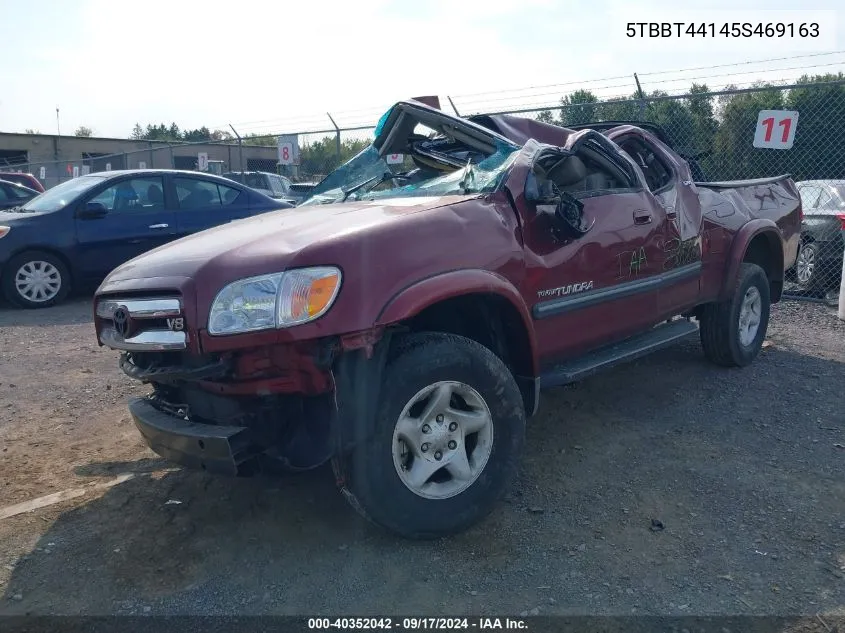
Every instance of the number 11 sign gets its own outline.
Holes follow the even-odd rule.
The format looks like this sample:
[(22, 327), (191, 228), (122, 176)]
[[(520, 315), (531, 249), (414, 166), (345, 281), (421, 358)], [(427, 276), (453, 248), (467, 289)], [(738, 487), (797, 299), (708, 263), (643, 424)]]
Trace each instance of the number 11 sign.
[(759, 112), (753, 144), (754, 148), (779, 149), (789, 149), (793, 146), (799, 115), (798, 111), (774, 110), (763, 110)]

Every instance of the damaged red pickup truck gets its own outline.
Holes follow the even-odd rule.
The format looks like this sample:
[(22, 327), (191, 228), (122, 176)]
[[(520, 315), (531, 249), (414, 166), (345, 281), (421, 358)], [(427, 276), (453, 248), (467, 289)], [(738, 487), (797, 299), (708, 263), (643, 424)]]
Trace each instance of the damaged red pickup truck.
[[(489, 512), (515, 471), (528, 418), (537, 411), (541, 389), (564, 384), (699, 333), (705, 356), (721, 366), (745, 366), (757, 356), (767, 329), (771, 303), (780, 300), (785, 269), (793, 264), (799, 242), (800, 198), (790, 177), (719, 183), (694, 182), (687, 162), (655, 135), (635, 126), (571, 130), (511, 116), (454, 117), (414, 99), (396, 104), (381, 118), (372, 144), (325, 179), (303, 205), (216, 227), (149, 252), (115, 269), (95, 293), (95, 320), (99, 344), (122, 351), (120, 365), (128, 375), (152, 385), (152, 393), (129, 404), (134, 421), (153, 450), (174, 462), (211, 472), (244, 475), (274, 464), (303, 470), (331, 462), (341, 491), (357, 510), (378, 524), (408, 537), (429, 538), (465, 529)], [(405, 165), (387, 165), (387, 155), (404, 154)]]

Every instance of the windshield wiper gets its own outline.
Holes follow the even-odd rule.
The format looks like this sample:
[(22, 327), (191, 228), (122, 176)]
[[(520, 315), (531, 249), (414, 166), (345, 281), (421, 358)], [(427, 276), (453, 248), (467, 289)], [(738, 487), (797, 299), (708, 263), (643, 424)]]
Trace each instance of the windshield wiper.
[(375, 181), (384, 179), (384, 174), (377, 176), (373, 177), (355, 185), (346, 190), (342, 189), (341, 190), (344, 194), (341, 200), (342, 203), (353, 193), (359, 190), (369, 184)]
[(388, 180), (397, 179), (402, 180), (406, 180), (409, 178), (402, 174), (388, 172), (384, 172), (382, 175), (373, 177), (355, 185), (347, 190), (342, 190), (344, 195), (340, 202), (344, 202), (353, 193), (371, 184), (374, 187)]

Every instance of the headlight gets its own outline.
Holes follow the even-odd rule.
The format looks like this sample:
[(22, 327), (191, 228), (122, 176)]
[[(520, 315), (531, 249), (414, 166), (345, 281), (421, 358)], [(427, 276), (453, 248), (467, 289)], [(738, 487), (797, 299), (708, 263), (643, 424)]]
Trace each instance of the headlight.
[(209, 333), (213, 335), (233, 334), (259, 330), (288, 327), (312, 321), (325, 313), (335, 300), (341, 285), (341, 271), (334, 267), (315, 267), (292, 270), (287, 272), (242, 279), (232, 283), (219, 292), (212, 305), (209, 317)]
[(0, 238), (1, 238), (8, 234), (11, 229), (11, 227), (7, 226), (0, 226)]

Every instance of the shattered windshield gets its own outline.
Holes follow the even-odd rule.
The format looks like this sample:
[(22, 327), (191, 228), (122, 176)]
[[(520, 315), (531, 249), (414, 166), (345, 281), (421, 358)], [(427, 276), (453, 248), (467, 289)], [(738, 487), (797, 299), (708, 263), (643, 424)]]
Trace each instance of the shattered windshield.
[[(403, 112), (394, 119), (394, 124), (389, 130), (384, 128), (385, 114), (376, 131), (376, 141), (326, 177), (312, 192), (312, 196), (299, 206), (401, 197), (455, 195), (473, 195), (495, 191), (519, 152), (520, 147), (500, 138), (467, 134), (458, 127), (459, 121), (442, 117), (446, 123), (440, 124), (437, 120), (421, 121)], [(385, 142), (378, 143), (384, 134), (392, 144), (387, 148)], [(385, 158), (392, 155), (391, 165)]]

